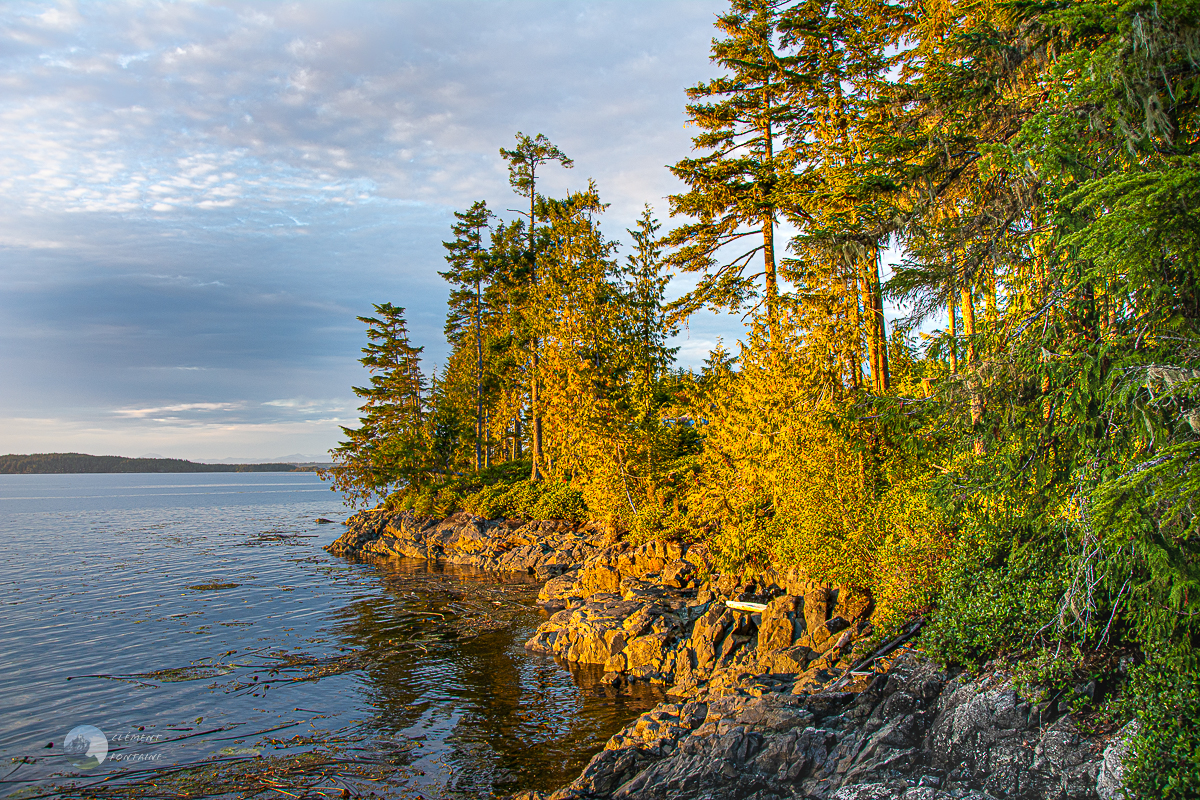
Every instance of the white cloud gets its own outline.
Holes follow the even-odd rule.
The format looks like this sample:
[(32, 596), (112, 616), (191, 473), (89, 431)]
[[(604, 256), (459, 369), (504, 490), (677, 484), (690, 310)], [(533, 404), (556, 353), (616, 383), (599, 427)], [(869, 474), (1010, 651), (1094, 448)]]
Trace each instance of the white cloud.
[(205, 412), (230, 411), (240, 408), (243, 404), (224, 402), (205, 402), (201, 403), (186, 403), (144, 408), (130, 408), (116, 409), (112, 412), (120, 417), (144, 419), (161, 417), (165, 415), (176, 415), (181, 413), (198, 411)]
[(317, 400), (306, 398), (288, 398), (262, 402), (262, 405), (307, 414), (318, 413), (331, 413), (352, 410), (354, 404), (350, 400), (336, 399)]

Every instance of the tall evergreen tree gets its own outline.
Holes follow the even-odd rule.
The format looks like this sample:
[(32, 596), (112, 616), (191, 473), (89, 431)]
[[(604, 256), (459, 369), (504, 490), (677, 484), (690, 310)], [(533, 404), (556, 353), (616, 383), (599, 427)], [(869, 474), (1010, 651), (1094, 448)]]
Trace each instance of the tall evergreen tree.
[(467, 212), (455, 212), (456, 222), (452, 229), (455, 239), (442, 245), (449, 251), (446, 260), (451, 268), (438, 274), (454, 286), (449, 296), (446, 334), (449, 341), (455, 348), (462, 348), (468, 336), (475, 350), (475, 430), (474, 455), (476, 472), (482, 468), (486, 459), (484, 440), (486, 436), (484, 417), (484, 289), (491, 278), (488, 251), (484, 243), (484, 234), (488, 229), (492, 214), (484, 201), (476, 201)]
[[(737, 310), (761, 294), (765, 299), (768, 327), (773, 333), (778, 319), (779, 287), (774, 239), (782, 196), (786, 195), (792, 172), (792, 154), (781, 146), (796, 110), (787, 101), (785, 86), (788, 58), (778, 50), (781, 0), (734, 0), (728, 13), (721, 15), (716, 23), (725, 38), (713, 40), (712, 59), (729, 73), (689, 89), (689, 120), (703, 131), (693, 139), (696, 149), (708, 154), (679, 161), (670, 170), (690, 187), (686, 193), (669, 197), (672, 215), (684, 215), (696, 219), (675, 229), (666, 241), (676, 249), (671, 263), (687, 272), (701, 273), (697, 286), (673, 306), (684, 315), (705, 306)], [(761, 261), (761, 271), (748, 272), (757, 256)]]
[(636, 344), (635, 363), (639, 378), (648, 387), (670, 367), (678, 348), (667, 347), (667, 341), (679, 330), (670, 320), (665, 308), (666, 287), (673, 275), (665, 272), (664, 246), (657, 234), (661, 226), (648, 204), (634, 229), (627, 230), (633, 242), (634, 250), (627, 258), (624, 272), (625, 280), (626, 309)]
[(423, 348), (410, 344), (403, 308), (386, 303), (374, 305), (376, 316), (356, 318), (367, 326), (368, 343), (359, 362), (372, 373), (367, 387), (352, 387), (356, 395), (365, 401), (359, 409), (362, 414), (358, 428), (341, 427), (347, 439), (331, 452), (335, 465), (325, 474), (332, 479), (334, 488), (342, 492), (356, 505), (386, 494), (393, 487), (418, 485), (425, 477), (426, 455), (424, 379), (418, 362)]
[[(520, 132), (516, 135), (517, 145), (513, 150), (500, 148), (501, 155), (508, 161), (510, 183), (516, 193), (529, 199), (528, 227), (530, 283), (536, 288), (538, 281), (537, 223), (536, 210), (538, 196), (536, 188), (538, 168), (545, 164), (557, 162), (566, 169), (574, 166), (573, 161), (541, 133), (532, 138)], [(540, 340), (535, 336), (532, 342), (530, 381), (530, 410), (532, 426), (532, 466), (531, 481), (540, 480), (543, 457), (542, 448), (543, 441), (542, 420), (539, 401), (539, 380)]]

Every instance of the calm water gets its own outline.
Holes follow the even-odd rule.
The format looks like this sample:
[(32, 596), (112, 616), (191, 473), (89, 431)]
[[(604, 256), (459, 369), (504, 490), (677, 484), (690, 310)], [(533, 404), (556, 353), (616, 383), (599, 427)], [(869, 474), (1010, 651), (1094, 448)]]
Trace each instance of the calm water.
[[(317, 517), (346, 518), (339, 499), (311, 473), (245, 474), (0, 476), (0, 796), (51, 796), (57, 786), (74, 781), (70, 794), (102, 790), (164, 768), (204, 761), (265, 764), (255, 759), (306, 752), (332, 752), (389, 777), (373, 789), (386, 797), (476, 797), (555, 787), (570, 780), (614, 731), (654, 702), (653, 696), (611, 697), (595, 685), (596, 673), (570, 673), (552, 661), (529, 654), (521, 647), (543, 618), (532, 604), (539, 586), (520, 576), (504, 578), (404, 561), (352, 563), (322, 551), (343, 526), (314, 524)], [(78, 725), (96, 726), (109, 740), (110, 754), (100, 766), (79, 770), (63, 754), (64, 736)]]

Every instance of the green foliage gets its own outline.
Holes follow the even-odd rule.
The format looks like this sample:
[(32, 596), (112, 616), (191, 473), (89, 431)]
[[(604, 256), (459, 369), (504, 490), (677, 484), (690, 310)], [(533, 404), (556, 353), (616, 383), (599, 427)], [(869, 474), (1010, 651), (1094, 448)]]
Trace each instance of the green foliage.
[(1067, 561), (1060, 548), (1039, 539), (1015, 547), (1004, 541), (982, 541), (965, 539), (960, 541), (942, 576), (943, 585), (938, 612), (922, 639), (922, 647), (931, 656), (943, 662), (978, 666), (998, 655), (1018, 656), (1030, 653), (1037, 638), (1052, 631), (1065, 585)]
[[(537, 168), (570, 161), (545, 138), (519, 135), (517, 149), (504, 151), (514, 189), (530, 202), (522, 220), (493, 225), (482, 202), (457, 217), (446, 277), (454, 284), (447, 332), (454, 349), (413, 424), (387, 425), (382, 410), (401, 406), (403, 383), (363, 390), (372, 410), (343, 452), (350, 486), (404, 486), (388, 503), (440, 516), (462, 507), (487, 517), (604, 518), (636, 542), (665, 537), (705, 542), (723, 570), (776, 564), (873, 594), (878, 628), (926, 615), (925, 649), (943, 661), (978, 665), (999, 656), (1028, 657), (1027, 680), (1082, 708), (1078, 684), (1120, 682), (1095, 653), (1164, 653), (1161, 669), (1138, 684), (1148, 723), (1133, 782), (1148, 796), (1194, 796), (1196, 742), (1181, 721), (1194, 718), (1200, 641), (1200, 202), (1200, 15), (1194, 2), (950, 3), (924, 7), (867, 0), (830, 6), (731, 0), (711, 54), (724, 74), (689, 91), (696, 153), (672, 167), (688, 188), (671, 199), (672, 211), (688, 218), (663, 240), (649, 208), (632, 232), (634, 252), (623, 264), (599, 224), (606, 207), (593, 183), (558, 200), (537, 194)], [(673, 370), (672, 324), (700, 306), (749, 311), (749, 334), (731, 351), (719, 346), (699, 374)], [(695, 291), (669, 303), (669, 264), (696, 273)], [(798, 232), (776, 270), (774, 234), (783, 223)], [(880, 255), (892, 245), (904, 254), (885, 286)], [(911, 316), (888, 328), (883, 297), (901, 303)], [(488, 471), (497, 460), (516, 465), (502, 476)]]
[(1126, 787), (1133, 797), (1178, 800), (1200, 796), (1200, 728), (1195, 723), (1200, 717), (1200, 673), (1174, 668), (1163, 658), (1148, 663), (1137, 669), (1125, 705), (1126, 709), (1136, 714), (1140, 726), (1132, 744), (1127, 762)]
[(561, 482), (549, 480), (535, 482), (523, 480), (508, 484), (496, 483), (463, 498), (461, 508), (479, 516), (490, 519), (513, 518), (537, 520), (542, 519), (555, 519), (573, 521), (584, 521), (587, 515), (582, 493)]
[(335, 466), (320, 473), (327, 479), (355, 505), (383, 496), (395, 485), (420, 485), (427, 475), (428, 432), (425, 427), (425, 379), (418, 363), (423, 347), (414, 347), (409, 341), (404, 309), (388, 303), (374, 305), (377, 317), (357, 317), (367, 328), (368, 343), (359, 362), (371, 372), (369, 387), (352, 387), (356, 395), (365, 400), (358, 428), (341, 428), (347, 439), (331, 452)]
[(411, 510), (418, 515), (445, 518), (458, 511), (465, 511), (489, 519), (515, 518), (531, 520), (554, 519), (583, 522), (589, 517), (582, 493), (566, 484), (552, 479), (535, 482), (528, 480), (529, 460), (503, 462), (475, 473), (452, 476), (436, 483), (396, 491), (387, 497), (381, 506), (388, 510)]

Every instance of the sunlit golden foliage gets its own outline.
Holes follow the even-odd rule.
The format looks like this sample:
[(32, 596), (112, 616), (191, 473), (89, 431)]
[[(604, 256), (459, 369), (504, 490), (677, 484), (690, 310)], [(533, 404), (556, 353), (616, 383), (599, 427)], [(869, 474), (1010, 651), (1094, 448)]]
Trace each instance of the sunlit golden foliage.
[(709, 544), (724, 568), (777, 565), (794, 566), (813, 579), (866, 589), (876, 597), (882, 619), (900, 616), (929, 602), (937, 584), (937, 567), (951, 543), (950, 525), (925, 492), (928, 468), (889, 441), (893, 433), (867, 400), (842, 387), (838, 373), (827, 369), (828, 342), (797, 327), (798, 313), (781, 319), (782, 340), (773, 351), (761, 346), (762, 329), (756, 330), (739, 354), (736, 371), (729, 365), (713, 364), (704, 376), (696, 414), (705, 418), (699, 476), (687, 499), (688, 514), (699, 529), (707, 531)]

